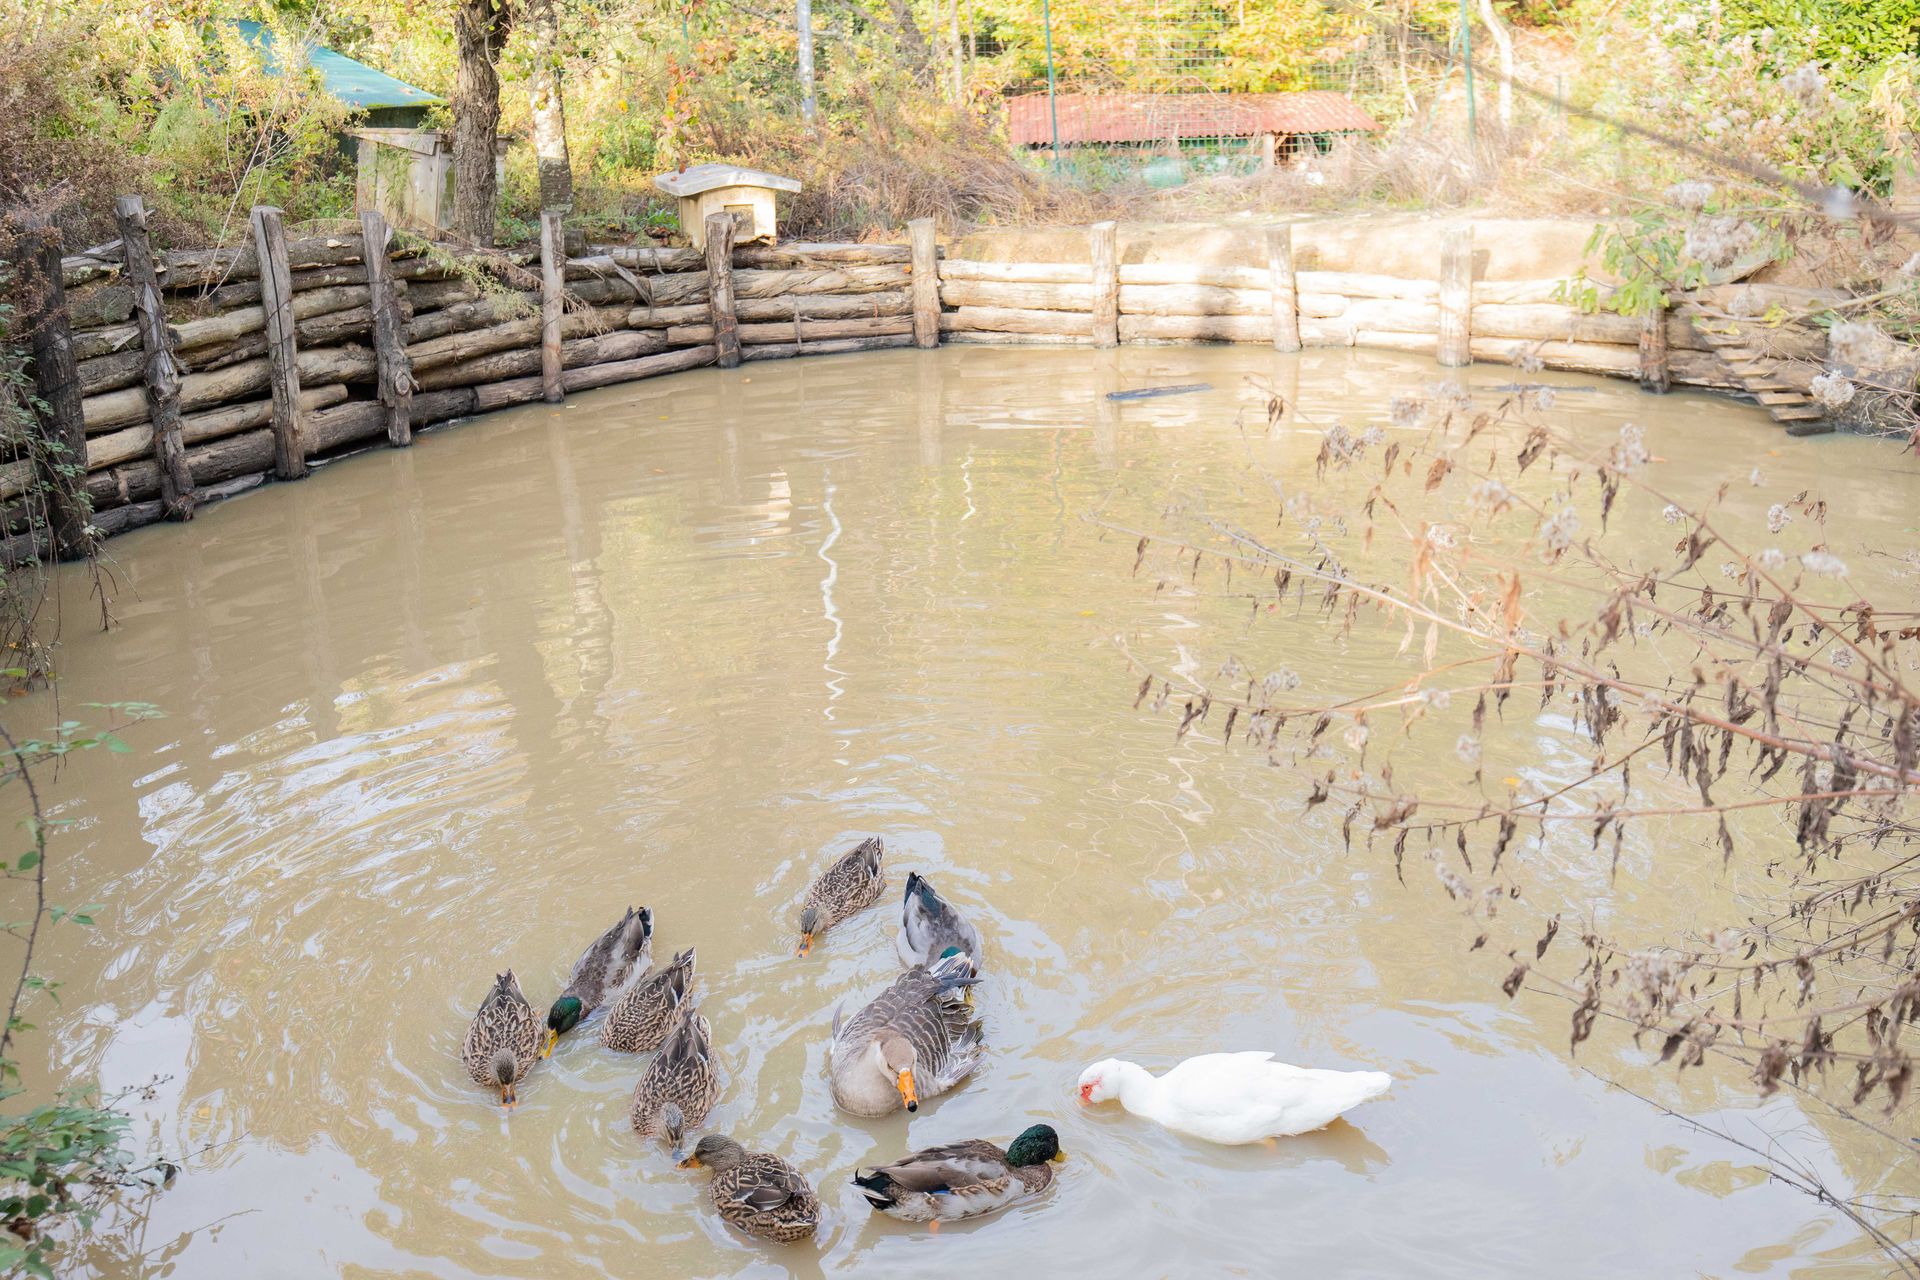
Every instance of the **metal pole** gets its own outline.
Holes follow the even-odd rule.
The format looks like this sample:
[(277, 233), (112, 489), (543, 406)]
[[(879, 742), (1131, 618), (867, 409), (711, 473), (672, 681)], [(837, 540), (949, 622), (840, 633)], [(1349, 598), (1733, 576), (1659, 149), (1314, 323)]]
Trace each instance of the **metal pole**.
[(801, 110), (804, 121), (810, 125), (814, 122), (816, 111), (813, 56), (813, 37), (811, 15), (811, 0), (797, 0), (797, 23), (799, 78), (802, 97)]
[(1050, 20), (1050, 0), (1043, 0), (1043, 21), (1047, 67), (1048, 98), (1051, 126), (1053, 165), (1057, 171), (1060, 161), (1060, 148), (1056, 94), (1056, 79)]
[(1460, 0), (1461, 43), (1465, 73), (1465, 86), (1467, 98), (1470, 152), (1477, 145), (1477, 119), (1468, 0)]

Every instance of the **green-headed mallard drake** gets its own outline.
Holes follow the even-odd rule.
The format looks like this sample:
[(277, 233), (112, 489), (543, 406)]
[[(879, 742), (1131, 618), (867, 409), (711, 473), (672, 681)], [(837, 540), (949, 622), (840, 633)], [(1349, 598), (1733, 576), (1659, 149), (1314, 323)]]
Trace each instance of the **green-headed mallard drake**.
[(873, 1209), (900, 1220), (912, 1223), (954, 1221), (986, 1215), (1043, 1193), (1053, 1182), (1052, 1163), (1066, 1159), (1053, 1127), (1041, 1123), (1025, 1130), (1004, 1150), (987, 1141), (973, 1140), (922, 1149), (895, 1163), (879, 1166), (864, 1174), (857, 1171), (853, 1180)]
[(803, 1175), (779, 1157), (768, 1153), (747, 1151), (731, 1139), (711, 1134), (702, 1137), (692, 1153), (679, 1163), (682, 1168), (706, 1167), (712, 1171), (709, 1187), (714, 1206), (723, 1220), (748, 1235), (781, 1243), (791, 1243), (813, 1235), (820, 1218), (820, 1202)]
[(670, 964), (648, 975), (629, 989), (609, 1011), (602, 1027), (601, 1038), (605, 1046), (623, 1052), (649, 1052), (659, 1049), (674, 1027), (686, 1003), (695, 972), (695, 948), (689, 948), (675, 956)]
[(983, 1028), (957, 994), (973, 982), (968, 957), (957, 952), (928, 966), (914, 966), (842, 1027), (837, 1011), (830, 1055), (830, 1079), (835, 1105), (857, 1116), (884, 1116), (904, 1105), (909, 1112), (916, 1111), (921, 1100), (938, 1096), (960, 1082), (975, 1068), (983, 1052)]
[(499, 976), (469, 1026), (462, 1047), (462, 1059), (471, 1079), (482, 1087), (497, 1090), (503, 1108), (510, 1109), (517, 1104), (517, 1083), (526, 1076), (540, 1056), (541, 1037), (537, 1013), (524, 997), (512, 969)]
[(902, 912), (902, 927), (897, 939), (897, 948), (904, 965), (930, 965), (953, 950), (969, 956), (972, 975), (979, 975), (981, 960), (980, 938), (972, 924), (954, 907), (938, 894), (927, 879), (911, 871), (907, 879)]
[(653, 927), (651, 909), (629, 907), (623, 919), (605, 931), (575, 963), (566, 988), (551, 1006), (547, 1020), (548, 1035), (541, 1055), (550, 1054), (557, 1039), (602, 1005), (619, 999), (630, 985), (648, 968)]
[(884, 846), (880, 838), (869, 838), (841, 857), (812, 883), (806, 892), (800, 919), (801, 938), (796, 955), (807, 957), (816, 937), (877, 901), (885, 887)]
[(695, 1009), (683, 1012), (656, 1056), (649, 1063), (634, 1089), (629, 1120), (642, 1138), (663, 1138), (678, 1150), (687, 1128), (701, 1125), (718, 1098), (720, 1088), (717, 1066), (712, 1052), (711, 1029), (707, 1019)]

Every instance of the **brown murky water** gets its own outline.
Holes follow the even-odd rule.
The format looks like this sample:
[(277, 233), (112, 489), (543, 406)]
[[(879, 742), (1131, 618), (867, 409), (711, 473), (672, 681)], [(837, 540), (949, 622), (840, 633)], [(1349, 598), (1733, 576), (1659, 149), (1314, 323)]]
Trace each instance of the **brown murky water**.
[[(1584, 1064), (1745, 1135), (1785, 1132), (1840, 1188), (1878, 1188), (1885, 1158), (1784, 1097), (1759, 1105), (1733, 1080), (1697, 1071), (1679, 1086), (1610, 1034), (1565, 1057), (1565, 1008), (1498, 995), (1505, 961), (1465, 955), (1471, 923), (1396, 881), (1383, 854), (1342, 850), (1336, 818), (1300, 818), (1298, 779), (1130, 709), (1133, 683), (1107, 638), (1122, 632), (1163, 653), (1227, 639), (1316, 676), (1355, 678), (1393, 669), (1399, 632), (1276, 622), (1253, 638), (1202, 628), (1219, 610), (1129, 579), (1133, 549), (1082, 521), (1096, 504), (1149, 514), (1172, 491), (1230, 494), (1243, 476), (1237, 414), (1261, 421), (1249, 374), (1277, 379), (1309, 418), (1385, 423), (1389, 398), (1441, 377), (1428, 360), (1364, 352), (946, 350), (701, 371), (466, 425), (114, 543), (121, 625), (94, 635), (71, 583), (62, 713), (84, 701), (153, 700), (171, 716), (134, 732), (135, 756), (83, 758), (57, 781), (59, 897), (108, 903), (97, 934), (63, 933), (48, 966), (67, 981), (65, 1006), (46, 1017), (56, 1074), (162, 1084), (138, 1109), (140, 1140), (204, 1151), (127, 1240), (91, 1255), (104, 1276), (580, 1277), (865, 1274), (1632, 1276), (1872, 1273), (1872, 1258), (1844, 1220), (1767, 1177), (1747, 1155), (1605, 1086)], [(658, 954), (698, 944), (702, 998), (727, 1070), (718, 1125), (803, 1167), (829, 1206), (816, 1246), (779, 1249), (736, 1239), (706, 1209), (703, 1187), (632, 1137), (623, 1110), (640, 1065), (577, 1033), (522, 1087), (523, 1107), (505, 1119), (464, 1077), (456, 1051), (491, 974), (510, 963), (543, 1008), (580, 947), (631, 902), (656, 909)], [(915, 1117), (858, 1123), (831, 1110), (824, 1073), (829, 1018), (893, 976), (891, 905), (832, 933), (808, 963), (791, 958), (793, 903), (818, 865), (869, 832), (887, 838), (895, 881), (919, 867), (975, 917), (990, 947), (985, 1068)], [(1079, 1067), (1110, 1052), (1160, 1067), (1193, 1052), (1242, 1047), (1394, 1073), (1390, 1097), (1278, 1151), (1207, 1148), (1073, 1099)], [(1556, 377), (1562, 419), (1605, 436), (1629, 416), (1698, 491), (1759, 460), (1787, 491), (1818, 482), (1865, 528), (1908, 529), (1920, 487), (1913, 462), (1865, 441), (1789, 442), (1750, 407)], [(1037, 1119), (1055, 1124), (1071, 1157), (1049, 1199), (936, 1237), (872, 1216), (846, 1181), (855, 1163), (939, 1140), (1010, 1136)], [(1717, 906), (1718, 857), (1627, 860), (1615, 885), (1577, 837), (1555, 855), (1543, 891), (1614, 921)], [(1113, 407), (1100, 394), (1120, 386), (1207, 380), (1213, 392)], [(1282, 472), (1310, 467), (1316, 438), (1290, 428), (1258, 449)], [(1574, 766), (1563, 717), (1540, 716), (1538, 771)], [(1511, 382), (1512, 370), (1473, 369), (1473, 385)], [(38, 697), (9, 720), (55, 715)]]

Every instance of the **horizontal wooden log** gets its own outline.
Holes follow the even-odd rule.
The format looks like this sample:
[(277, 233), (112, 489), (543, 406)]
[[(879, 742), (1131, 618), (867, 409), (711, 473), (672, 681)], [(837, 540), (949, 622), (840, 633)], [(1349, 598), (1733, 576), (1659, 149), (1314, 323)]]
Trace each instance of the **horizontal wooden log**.
[(1015, 282), (957, 279), (942, 283), (940, 294), (942, 303), (949, 307), (991, 307), (1091, 313), (1094, 296), (1093, 284)]
[[(1560, 302), (1560, 290), (1569, 286), (1570, 281), (1559, 279), (1513, 281), (1474, 281), (1473, 298), (1476, 305), (1483, 304), (1518, 305)], [(1591, 282), (1599, 298), (1603, 300), (1613, 294), (1612, 286)]]
[[(269, 471), (273, 464), (273, 441), (271, 429), (257, 429), (186, 449), (187, 463), (196, 487), (213, 485), (241, 476)], [(151, 499), (159, 492), (158, 465), (150, 458), (89, 474), (86, 488), (97, 512), (114, 505)]]
[[(732, 260), (736, 268), (779, 268), (824, 265), (871, 265), (907, 263), (911, 254), (907, 245), (840, 243), (788, 243), (769, 246), (749, 245), (736, 248)], [(705, 264), (702, 252), (688, 248), (672, 248), (643, 245), (595, 246), (592, 251), (609, 257), (615, 262), (632, 270), (654, 274), (695, 271)]]
[[(1608, 312), (1584, 313), (1573, 307), (1557, 303), (1485, 304), (1477, 302), (1472, 311), (1472, 332), (1477, 336), (1542, 340), (1597, 342), (1637, 345), (1642, 324), (1641, 318)], [(1676, 315), (1668, 317), (1667, 333), (1669, 348), (1706, 350), (1706, 345), (1686, 318)]]
[(1272, 301), (1270, 289), (1263, 284), (1258, 290), (1195, 284), (1127, 284), (1123, 267), (1119, 297), (1121, 314), (1172, 316), (1266, 316), (1271, 330)]
[(633, 308), (627, 315), (626, 323), (629, 328), (642, 329), (664, 329), (676, 326), (708, 323), (711, 316), (711, 308), (704, 302), (665, 306), (642, 306)]
[(854, 265), (834, 268), (745, 269), (733, 273), (736, 299), (767, 299), (785, 295), (858, 294), (902, 289), (910, 283), (910, 273), (904, 265)]
[(950, 330), (942, 323), (942, 345), (1027, 346), (1093, 346), (1095, 339), (1091, 336)]
[(942, 317), (943, 331), (950, 326), (953, 332), (1008, 332), (1092, 338), (1092, 317), (1090, 313), (1077, 313), (1062, 311), (989, 307), (963, 307)]
[(146, 360), (144, 349), (137, 347), (114, 354), (99, 356), (77, 362), (76, 369), (82, 395), (89, 396), (134, 385), (142, 381)]
[[(541, 355), (537, 346), (506, 351), (416, 372), (417, 390), (430, 391), (513, 380), (541, 369)], [(663, 351), (668, 345), (665, 335), (654, 331), (622, 330), (563, 343), (561, 350), (563, 368), (639, 358)]]
[(1122, 263), (1119, 269), (1121, 285), (1164, 286), (1195, 286), (1262, 291), (1267, 292), (1270, 286), (1270, 272), (1266, 266), (1245, 266), (1225, 264), (1152, 263)]
[[(536, 314), (485, 328), (450, 334), (439, 338), (408, 344), (406, 352), (416, 379), (426, 370), (483, 356), (499, 351), (539, 346), (542, 321)], [(622, 327), (628, 310), (620, 307), (579, 311), (564, 315), (560, 324), (563, 338), (587, 337)]]
[(884, 290), (879, 292), (845, 295), (829, 294), (792, 295), (761, 299), (736, 300), (736, 314), (741, 323), (768, 323), (797, 317), (806, 320), (820, 320), (907, 315), (911, 312), (911, 294), (901, 290)]
[[(337, 346), (352, 340), (371, 337), (373, 313), (370, 305), (310, 317), (296, 322), (296, 339), (301, 347), (318, 347)], [(263, 330), (219, 347), (199, 348), (185, 354), (180, 361), (190, 371), (208, 371), (226, 367), (266, 354), (267, 334)], [(407, 305), (403, 299), (400, 305), (404, 315)]]
[[(744, 344), (791, 343), (807, 344), (811, 342), (912, 333), (911, 316), (893, 316), (830, 320), (805, 320), (739, 325), (738, 330), (739, 340)], [(671, 328), (666, 331), (666, 342), (672, 346), (705, 344), (712, 341), (712, 325), (690, 325)]]
[[(714, 346), (699, 346), (635, 359), (606, 362), (565, 370), (561, 376), (562, 390), (569, 393), (638, 380), (713, 363), (717, 354)], [(543, 380), (535, 376), (481, 385), (474, 388), (474, 413), (536, 401), (542, 396)]]
[[(1272, 343), (1272, 315), (1131, 315), (1123, 313), (1119, 319), (1119, 338), (1124, 343), (1155, 342), (1233, 342)], [(1316, 345), (1309, 321), (1303, 320), (1300, 325), (1303, 344)]]
[(426, 341), (457, 333), (486, 328), (509, 321), (538, 315), (538, 299), (536, 293), (514, 291), (486, 295), (424, 312), (417, 306), (417, 292), (408, 296), (415, 303), (413, 316), (405, 325), (405, 336), (409, 343)]
[[(176, 351), (184, 352), (217, 343), (228, 342), (265, 329), (265, 312), (262, 306), (252, 305), (169, 326)], [(368, 306), (370, 298), (368, 289), (363, 285), (333, 287), (295, 295), (292, 310), (296, 322), (335, 312)]]
[(1314, 293), (1296, 293), (1298, 313), (1302, 316), (1320, 318), (1331, 318), (1341, 316), (1350, 304), (1345, 295)]
[(134, 296), (130, 285), (117, 279), (103, 281), (66, 293), (70, 329), (77, 331), (127, 323), (133, 314)]
[[(266, 359), (255, 359), (225, 369), (189, 375), (182, 380), (181, 407), (186, 412), (210, 408), (251, 395), (269, 385)], [(355, 345), (299, 351), (298, 360), (302, 385), (366, 381), (374, 374), (374, 356), (369, 349)], [(144, 420), (147, 412), (144, 388), (132, 388), (84, 399), (82, 405), (87, 432), (93, 434)]]
[(840, 339), (818, 342), (769, 344), (757, 344), (743, 347), (742, 359), (747, 362), (803, 356), (828, 355), (880, 349), (912, 347), (915, 339), (910, 331), (901, 334)]
[(1469, 347), (1474, 359), (1512, 365), (1529, 356), (1538, 358), (1543, 366), (1553, 369), (1618, 377), (1638, 378), (1639, 358), (1637, 346), (1583, 342), (1557, 341), (1540, 342), (1523, 339), (1483, 337), (1475, 334)]
[(942, 281), (972, 281), (1020, 283), (1092, 284), (1092, 269), (1090, 264), (1061, 264), (1010, 262), (995, 262), (958, 259), (941, 262), (938, 273)]
[[(217, 249), (173, 250), (159, 256), (162, 285), (171, 290), (217, 286), (232, 281), (253, 280), (259, 277), (258, 257), (250, 237), (244, 245)], [(289, 267), (298, 270), (360, 261), (363, 251), (362, 239), (357, 232), (346, 235), (289, 240), (287, 245)], [(394, 256), (412, 256), (403, 247)]]
[[(190, 445), (205, 442), (252, 428), (267, 425), (271, 420), (271, 401), (267, 400), (182, 417), (182, 441)], [(87, 466), (90, 471), (118, 465), (150, 454), (152, 450), (152, 426), (145, 422), (124, 429), (90, 437), (87, 443)], [(322, 409), (346, 400), (349, 390), (341, 383), (302, 391), (302, 405), (310, 410)], [(10, 497), (5, 477), (0, 477), (0, 497)]]
[(1377, 274), (1319, 271), (1299, 271), (1296, 275), (1298, 290), (1303, 293), (1339, 294), (1350, 298), (1380, 298), (1437, 302), (1439, 294), (1438, 280), (1409, 280)]
[(1376, 298), (1355, 299), (1338, 319), (1340, 324), (1354, 330), (1372, 330), (1407, 333), (1438, 333), (1440, 326), (1440, 307), (1434, 302)]

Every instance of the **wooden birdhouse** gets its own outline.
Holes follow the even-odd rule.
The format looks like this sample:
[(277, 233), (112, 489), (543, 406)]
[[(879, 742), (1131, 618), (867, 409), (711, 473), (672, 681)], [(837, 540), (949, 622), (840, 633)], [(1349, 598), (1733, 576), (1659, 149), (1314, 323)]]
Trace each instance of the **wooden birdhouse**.
[(710, 214), (725, 212), (736, 215), (736, 244), (776, 242), (775, 192), (799, 192), (802, 186), (798, 180), (729, 164), (706, 163), (680, 171), (656, 175), (655, 186), (677, 198), (679, 222), (691, 245), (698, 250), (705, 247), (705, 221)]

